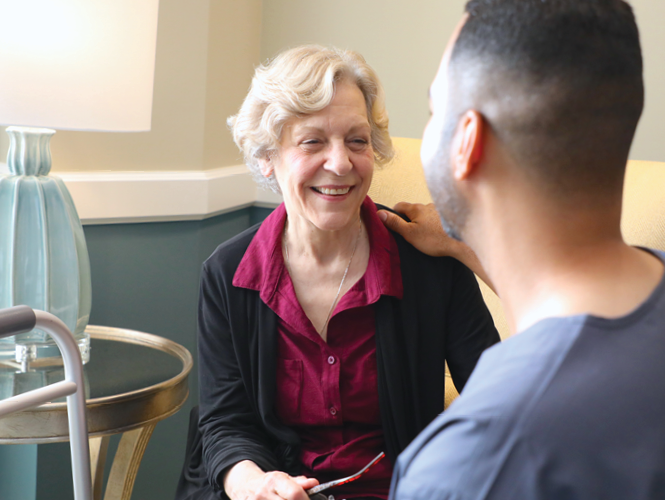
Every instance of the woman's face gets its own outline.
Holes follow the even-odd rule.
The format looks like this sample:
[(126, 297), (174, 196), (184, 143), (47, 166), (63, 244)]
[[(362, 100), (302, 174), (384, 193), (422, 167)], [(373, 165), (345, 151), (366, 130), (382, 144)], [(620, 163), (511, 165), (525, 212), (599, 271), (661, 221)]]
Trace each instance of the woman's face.
[(273, 168), (284, 198), (289, 219), (299, 218), (321, 230), (327, 231), (344, 229), (356, 223), (361, 205), (371, 184), (374, 164), (374, 157), (370, 138), (371, 130), (367, 115), (365, 100), (361, 91), (355, 84), (342, 80), (335, 85), (335, 97), (328, 106), (317, 113), (291, 119), (284, 125), (278, 156), (264, 162), (264, 174), (269, 174)]

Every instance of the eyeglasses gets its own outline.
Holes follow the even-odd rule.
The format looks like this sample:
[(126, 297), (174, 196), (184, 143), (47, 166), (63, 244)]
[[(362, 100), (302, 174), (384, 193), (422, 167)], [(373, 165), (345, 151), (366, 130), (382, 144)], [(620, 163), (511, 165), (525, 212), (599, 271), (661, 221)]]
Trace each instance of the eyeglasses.
[(383, 451), (378, 455), (359, 471), (352, 475), (347, 477), (321, 484), (307, 490), (305, 491), (310, 497), (327, 489), (348, 483), (356, 480), (364, 474), (373, 466), (385, 457), (385, 453)]

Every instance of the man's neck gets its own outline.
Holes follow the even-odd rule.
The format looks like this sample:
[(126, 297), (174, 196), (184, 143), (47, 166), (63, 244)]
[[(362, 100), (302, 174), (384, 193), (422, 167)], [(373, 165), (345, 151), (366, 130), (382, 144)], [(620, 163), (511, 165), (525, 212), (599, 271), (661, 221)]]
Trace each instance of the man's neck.
[(652, 254), (629, 246), (622, 239), (619, 227), (620, 208), (616, 212), (602, 215), (578, 211), (567, 215), (542, 207), (530, 212), (518, 211), (514, 213), (499, 212), (502, 216), (493, 221), (491, 228), (475, 232), (486, 236), (474, 246), (488, 250), (478, 254), (502, 301), (510, 328), (513, 333), (521, 332), (542, 319), (582, 314), (611, 318), (621, 317), (633, 311), (646, 300), (660, 281), (664, 271), (662, 262)]

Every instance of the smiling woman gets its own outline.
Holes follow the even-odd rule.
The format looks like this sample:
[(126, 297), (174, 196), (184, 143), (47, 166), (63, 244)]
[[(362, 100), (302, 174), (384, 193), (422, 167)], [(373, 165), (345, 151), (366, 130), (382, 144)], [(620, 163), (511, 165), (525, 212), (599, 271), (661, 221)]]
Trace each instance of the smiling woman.
[[(267, 177), (274, 175), (283, 196), (289, 216), (289, 231), (297, 236), (318, 230), (329, 234), (329, 239), (338, 240), (338, 231), (355, 227), (358, 219), (360, 208), (370, 186), (374, 165), (374, 157), (371, 142), (371, 127), (369, 123), (363, 94), (357, 86), (345, 79), (338, 82), (332, 101), (324, 109), (300, 118), (291, 118), (284, 125), (278, 151), (259, 160), (262, 174)], [(293, 242), (302, 241), (302, 237), (296, 237)]]
[(203, 463), (208, 478), (199, 489), (183, 499), (235, 498), (307, 500), (306, 490), (318, 484), (352, 475), (384, 451), (388, 457), (354, 482), (334, 487), (339, 498), (387, 499), (394, 458), (444, 408), (444, 363), (447, 359), (457, 390), (461, 390), (483, 350), (499, 340), (472, 273), (452, 258), (428, 258), (382, 226), (368, 193), (375, 165), (387, 163), (393, 156), (382, 88), (375, 73), (358, 53), (307, 45), (287, 51), (257, 70), (248, 95), (238, 114), (229, 120), (236, 142), (259, 183), (283, 194), (284, 202), (264, 222), (220, 246), (203, 266), (199, 310), (200, 415)]

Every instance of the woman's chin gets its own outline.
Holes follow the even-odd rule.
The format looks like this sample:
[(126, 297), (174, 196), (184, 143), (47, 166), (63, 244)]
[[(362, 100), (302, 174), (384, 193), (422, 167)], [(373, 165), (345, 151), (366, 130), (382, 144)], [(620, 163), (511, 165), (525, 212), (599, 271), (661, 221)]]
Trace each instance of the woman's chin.
[(336, 214), (326, 217), (322, 217), (320, 216), (311, 218), (310, 221), (315, 227), (321, 231), (330, 232), (351, 229), (357, 225), (359, 211), (354, 213), (340, 214)]
[(285, 199), (287, 213), (290, 218), (306, 221), (320, 231), (338, 231), (354, 227), (357, 223), (364, 197), (360, 198), (356, 196), (348, 197), (342, 202), (328, 202), (322, 197), (318, 197), (303, 199), (301, 203), (290, 203)]

